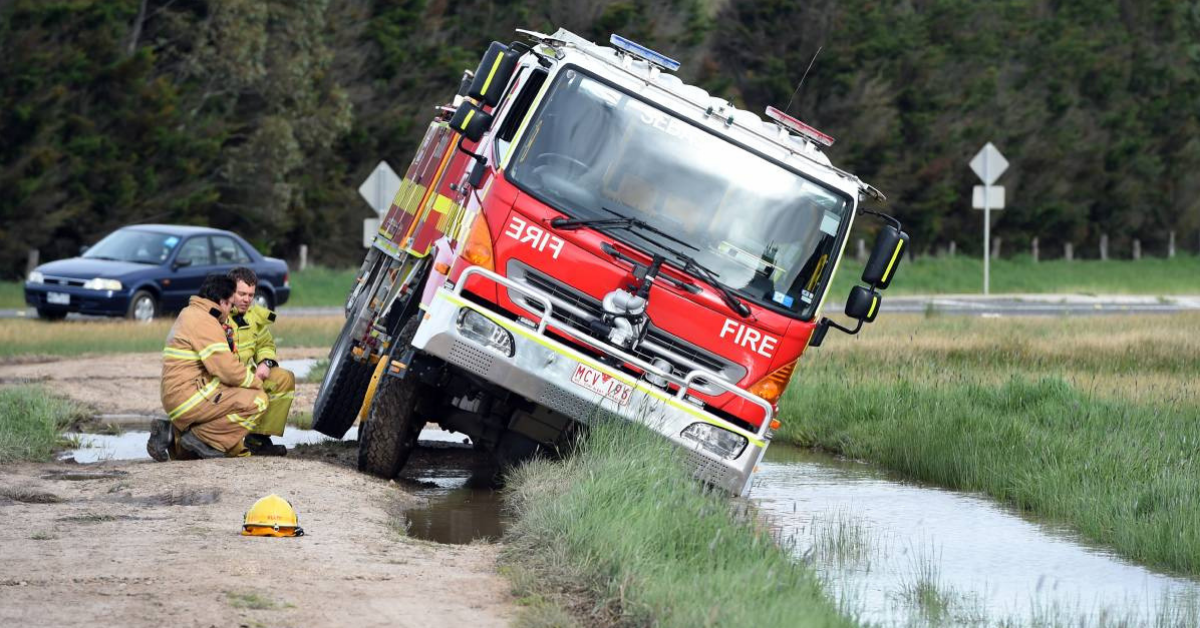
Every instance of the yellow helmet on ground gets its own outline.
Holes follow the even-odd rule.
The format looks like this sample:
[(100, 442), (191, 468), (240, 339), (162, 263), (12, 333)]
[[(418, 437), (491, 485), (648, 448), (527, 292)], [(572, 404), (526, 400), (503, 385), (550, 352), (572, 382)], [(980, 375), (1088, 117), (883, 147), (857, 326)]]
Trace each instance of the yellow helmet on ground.
[(295, 536), (301, 536), (305, 533), (298, 523), (298, 516), (289, 502), (276, 494), (272, 494), (258, 500), (246, 513), (241, 534), (249, 536), (272, 536), (276, 537)]

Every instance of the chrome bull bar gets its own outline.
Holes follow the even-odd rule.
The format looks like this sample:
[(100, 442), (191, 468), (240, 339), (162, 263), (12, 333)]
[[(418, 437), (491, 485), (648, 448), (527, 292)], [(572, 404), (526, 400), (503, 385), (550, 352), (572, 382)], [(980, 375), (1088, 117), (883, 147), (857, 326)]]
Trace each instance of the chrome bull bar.
[[(557, 322), (556, 331), (606, 354), (611, 355), (642, 370), (664, 378), (680, 387), (675, 394), (676, 399), (683, 401), (695, 382), (701, 379), (707, 384), (733, 394), (759, 407), (763, 412), (763, 419), (754, 435), (765, 441), (775, 411), (767, 401), (730, 383), (714, 373), (701, 369), (692, 370), (683, 377), (663, 371), (645, 360), (590, 336), (580, 333), (564, 322), (553, 320), (553, 306), (550, 296), (534, 288), (516, 282), (479, 266), (471, 266), (463, 271), (453, 288), (453, 294), (460, 299), (469, 277), (478, 276), (488, 279), (510, 290), (514, 290), (527, 296), (538, 302), (544, 309), (538, 316), (536, 332), (539, 336), (545, 336), (545, 330), (550, 322)], [(734, 428), (735, 433), (743, 430), (722, 418), (713, 417)]]

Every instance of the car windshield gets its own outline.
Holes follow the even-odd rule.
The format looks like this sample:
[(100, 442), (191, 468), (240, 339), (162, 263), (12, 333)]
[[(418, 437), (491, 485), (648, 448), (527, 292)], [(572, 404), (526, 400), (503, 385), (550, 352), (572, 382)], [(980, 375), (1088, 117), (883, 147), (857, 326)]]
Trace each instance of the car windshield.
[(137, 263), (160, 264), (165, 262), (181, 238), (175, 236), (129, 228), (116, 231), (106, 237), (85, 252), (83, 258), (112, 260)]
[[(667, 113), (630, 94), (573, 69), (560, 74), (513, 158), (508, 177), (524, 189), (574, 219), (612, 219), (614, 213), (639, 219), (695, 247), (683, 251), (717, 273), (721, 283), (756, 302), (810, 319), (831, 271), (842, 227), (851, 209), (847, 198), (786, 168)], [(663, 247), (682, 248), (646, 230), (634, 229), (608, 232), (634, 246), (662, 251)]]

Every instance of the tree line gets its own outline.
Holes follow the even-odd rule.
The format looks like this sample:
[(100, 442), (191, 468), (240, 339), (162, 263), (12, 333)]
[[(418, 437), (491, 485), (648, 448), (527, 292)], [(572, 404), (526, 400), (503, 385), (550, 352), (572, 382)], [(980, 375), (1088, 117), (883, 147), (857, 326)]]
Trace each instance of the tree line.
[(1114, 248), (1138, 238), (1152, 248), (1176, 230), (1185, 244), (1200, 226), (1200, 122), (1200, 1), (1058, 0), (913, 0), (896, 4), (867, 0), (671, 0), (666, 2), (526, 0), (15, 0), (0, 7), (0, 276), (20, 276), (28, 248), (40, 249), (44, 260), (68, 256), (115, 227), (140, 221), (203, 224), (236, 230), (266, 253), (290, 258), (303, 242), (319, 264), (348, 265), (361, 260), (361, 219), (372, 215), (357, 195), (357, 186), (381, 158), (403, 171), (431, 115), (492, 40), (511, 40), (517, 27), (550, 32), (561, 25), (598, 42), (615, 31), (683, 61), (681, 77), (753, 111), (777, 105), (836, 137), (832, 160), (885, 192), (922, 252), (956, 241), (968, 252), (979, 242), (981, 214), (969, 209), (969, 192), (977, 182), (966, 163), (985, 142), (993, 141), (1013, 163), (1004, 179), (1010, 206), (996, 215), (993, 232), (1019, 248), (1036, 236), (1044, 247), (1111, 234)]

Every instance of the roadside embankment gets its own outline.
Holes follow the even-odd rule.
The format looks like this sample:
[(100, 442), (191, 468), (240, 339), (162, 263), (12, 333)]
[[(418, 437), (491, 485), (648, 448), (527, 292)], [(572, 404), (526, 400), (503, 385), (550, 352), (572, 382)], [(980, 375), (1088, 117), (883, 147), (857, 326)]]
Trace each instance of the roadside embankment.
[(536, 626), (572, 624), (683, 626), (850, 626), (854, 623), (839, 615), (823, 593), (812, 571), (789, 556), (746, 510), (745, 502), (706, 491), (689, 477), (677, 455), (655, 435), (631, 425), (609, 424), (596, 427), (576, 454), (561, 462), (536, 461), (519, 468), (509, 478), (509, 506), (517, 519), (509, 530), (501, 560), (525, 609), (517, 625)]
[(1133, 560), (1194, 575), (1200, 573), (1200, 468), (1200, 361), (1200, 314), (1074, 319), (996, 319), (893, 316), (869, 327), (855, 340), (831, 334), (825, 345), (807, 355), (782, 403), (782, 426), (775, 441), (823, 448), (947, 487), (983, 492), (1020, 508), (1065, 524)]

